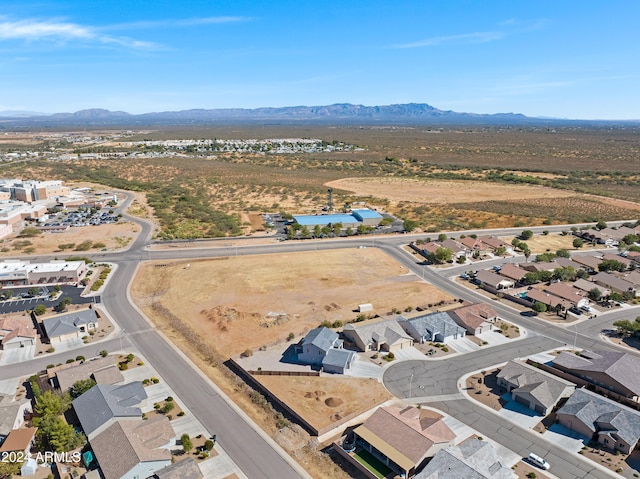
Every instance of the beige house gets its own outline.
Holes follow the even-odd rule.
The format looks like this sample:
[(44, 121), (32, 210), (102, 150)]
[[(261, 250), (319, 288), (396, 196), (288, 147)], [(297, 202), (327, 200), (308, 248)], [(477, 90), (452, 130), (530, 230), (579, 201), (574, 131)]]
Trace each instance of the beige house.
[(467, 334), (476, 335), (486, 332), (491, 331), (498, 317), (496, 311), (489, 305), (485, 303), (474, 303), (465, 305), (455, 309), (448, 311), (449, 316), (459, 325), (467, 330)]
[(355, 323), (347, 324), (343, 330), (344, 337), (361, 351), (385, 351), (392, 352), (413, 346), (413, 339), (404, 330), (397, 320), (392, 319), (369, 322)]
[(386, 465), (396, 473), (405, 477), (411, 477), (432, 457), (440, 450), (450, 444), (456, 438), (452, 430), (439, 418), (421, 416), (421, 410), (413, 407), (398, 408), (400, 407), (379, 407), (368, 420), (353, 431), (356, 438), (357, 447), (364, 449)]
[(58, 315), (42, 320), (42, 326), (48, 340), (51, 344), (57, 343), (76, 338), (81, 338), (97, 330), (99, 322), (99, 316), (95, 309), (91, 308)]

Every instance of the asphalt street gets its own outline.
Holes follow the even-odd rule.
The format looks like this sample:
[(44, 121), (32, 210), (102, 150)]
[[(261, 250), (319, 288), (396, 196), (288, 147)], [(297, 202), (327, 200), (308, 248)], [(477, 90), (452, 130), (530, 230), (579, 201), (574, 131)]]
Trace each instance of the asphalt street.
[[(472, 301), (487, 300), (484, 296), (449, 280), (440, 273), (416, 263), (400, 246), (429, 235), (368, 236), (316, 241), (293, 241), (255, 246), (226, 246), (214, 248), (175, 248), (157, 251), (147, 250), (153, 227), (147, 222), (124, 215), (142, 226), (142, 232), (125, 251), (92, 254), (94, 261), (115, 263), (119, 266), (113, 273), (102, 296), (102, 303), (124, 331), (119, 336), (99, 344), (99, 349), (118, 350), (121, 344), (134, 346), (141, 352), (211, 434), (216, 434), (221, 445), (248, 477), (290, 479), (309, 476), (228, 401), (226, 397), (152, 327), (130, 300), (128, 290), (139, 263), (150, 260), (172, 260), (324, 250), (364, 246), (378, 247), (419, 276), (451, 295)], [(552, 465), (554, 474), (562, 478), (610, 477), (593, 467), (592, 463), (576, 455), (555, 451), (540, 437), (484, 410), (475, 403), (461, 396), (458, 390), (458, 379), (466, 373), (519, 357), (525, 356), (574, 342), (578, 347), (616, 349), (615, 345), (600, 341), (600, 330), (615, 320), (633, 315), (630, 311), (618, 311), (580, 323), (568, 329), (534, 318), (524, 317), (502, 303), (495, 300), (492, 304), (502, 318), (529, 329), (529, 338), (445, 360), (408, 361), (392, 365), (384, 374), (385, 385), (398, 397), (416, 399), (421, 396), (432, 406), (438, 408), (524, 456), (533, 451), (547, 458)], [(69, 352), (36, 357), (32, 362), (0, 367), (0, 379), (29, 375), (50, 363), (62, 362)], [(518, 235), (524, 228), (511, 228), (504, 230), (484, 230), (447, 233), (449, 237), (457, 237), (461, 234), (485, 234)], [(571, 225), (528, 228), (537, 233), (569, 230)], [(89, 357), (98, 353), (94, 344), (73, 351)], [(118, 209), (123, 212), (134, 197), (127, 194), (127, 200)], [(31, 260), (49, 260), (52, 256), (40, 256)], [(444, 396), (451, 396), (449, 400), (438, 400)], [(450, 271), (443, 275), (457, 274)]]

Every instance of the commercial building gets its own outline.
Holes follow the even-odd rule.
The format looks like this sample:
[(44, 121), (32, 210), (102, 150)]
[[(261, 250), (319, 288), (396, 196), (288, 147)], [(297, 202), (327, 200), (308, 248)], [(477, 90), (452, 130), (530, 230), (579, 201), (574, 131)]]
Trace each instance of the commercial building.
[(30, 263), (29, 261), (15, 260), (6, 260), (0, 263), (0, 286), (13, 286), (36, 285), (70, 283), (76, 284), (84, 277), (87, 271), (86, 263), (83, 261), (75, 261), (53, 260), (48, 263)]
[(372, 210), (366, 209), (357, 209), (348, 214), (344, 213), (338, 214), (304, 215), (300, 215), (294, 216), (294, 221), (301, 226), (313, 227), (318, 226), (323, 227), (337, 224), (341, 224), (343, 229), (350, 227), (355, 228), (361, 225), (368, 226), (377, 226), (383, 219), (382, 215)]

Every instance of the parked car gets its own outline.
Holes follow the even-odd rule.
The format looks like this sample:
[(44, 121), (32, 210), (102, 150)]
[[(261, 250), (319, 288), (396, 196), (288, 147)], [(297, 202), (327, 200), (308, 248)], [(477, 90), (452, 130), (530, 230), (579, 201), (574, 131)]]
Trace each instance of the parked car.
[(581, 309), (586, 312), (591, 312), (591, 308), (589, 306), (585, 305), (583, 306), (581, 306), (580, 310)]
[(550, 465), (546, 460), (539, 456), (535, 454), (531, 453), (528, 457), (528, 461), (534, 465), (540, 468), (545, 470), (549, 470), (550, 469)]

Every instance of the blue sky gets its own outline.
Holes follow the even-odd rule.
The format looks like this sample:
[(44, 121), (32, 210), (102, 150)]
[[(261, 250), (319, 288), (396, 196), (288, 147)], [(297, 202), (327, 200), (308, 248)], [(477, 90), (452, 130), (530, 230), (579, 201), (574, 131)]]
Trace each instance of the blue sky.
[(179, 0), (11, 0), (0, 0), (0, 110), (25, 110), (51, 113), (92, 108), (122, 110), (132, 113), (200, 108), (283, 106), (346, 103), (378, 105), (397, 103), (428, 103), (440, 109), (482, 113), (515, 112), (533, 116), (591, 119), (640, 119), (640, 2), (635, 0), (552, 0), (467, 1), (459, 0), (321, 0)]

